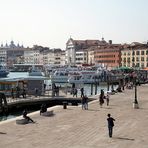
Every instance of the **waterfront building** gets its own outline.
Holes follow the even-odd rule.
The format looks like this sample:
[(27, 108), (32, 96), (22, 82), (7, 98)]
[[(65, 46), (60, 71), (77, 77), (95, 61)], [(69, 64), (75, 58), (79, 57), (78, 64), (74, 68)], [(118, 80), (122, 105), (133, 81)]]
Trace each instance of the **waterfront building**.
[(40, 55), (40, 51), (38, 50), (31, 49), (29, 50), (25, 50), (24, 53), (24, 64), (41, 64), (42, 63), (41, 60), (42, 59), (41, 56), (43, 55)]
[[(104, 40), (104, 39), (103, 37), (101, 41), (99, 40), (74, 40), (71, 38), (67, 41), (66, 46), (66, 55), (65, 53), (66, 64), (72, 65), (76, 65), (76, 63), (83, 64), (85, 63), (82, 63), (87, 61), (88, 63), (88, 59), (84, 60), (84, 59), (89, 56), (84, 55), (88, 52), (84, 52), (84, 54), (82, 54), (83, 51), (87, 51), (87, 49), (91, 47), (104, 45), (108, 43)], [(79, 51), (81, 51), (81, 55), (80, 55)], [(81, 59), (80, 58), (79, 56), (81, 56)]]
[(9, 45), (6, 43), (5, 46), (2, 44), (1, 43), (0, 52), (0, 64), (3, 65), (8, 66), (6, 67), (10, 68), (14, 65), (12, 64), (17, 64), (19, 61), (19, 63), (23, 63), (24, 57), (23, 59), (24, 53), (24, 51), (29, 49), (28, 48), (24, 48), (23, 44), (21, 47), (19, 44), (19, 42), (16, 46), (12, 40)]
[(1, 48), (0, 51), (0, 65), (7, 66), (7, 51), (5, 49)]
[(112, 43), (111, 39), (109, 42), (110, 43), (105, 45), (99, 46), (95, 49), (94, 56), (94, 61), (99, 64), (101, 64), (101, 65), (109, 68), (118, 67), (121, 65), (121, 46), (122, 48), (121, 44), (112, 44)]
[(53, 48), (55, 49), (51, 49), (47, 51), (42, 52), (43, 56), (43, 64), (46, 65), (65, 65), (65, 51), (62, 50), (58, 48)]
[(136, 42), (131, 43), (133, 44), (128, 45), (124, 45), (121, 51), (121, 65), (123, 66), (130, 67), (134, 67), (141, 68), (148, 67), (148, 44), (143, 44)]
[(88, 48), (87, 52), (88, 58), (87, 56), (88, 60), (88, 64), (90, 65), (92, 65), (96, 64), (94, 57), (95, 55), (95, 50), (96, 50), (98, 46), (96, 46)]
[(75, 62), (77, 66), (81, 66), (83, 64), (88, 64), (88, 61), (87, 50), (78, 50), (80, 51), (76, 51), (76, 57)]

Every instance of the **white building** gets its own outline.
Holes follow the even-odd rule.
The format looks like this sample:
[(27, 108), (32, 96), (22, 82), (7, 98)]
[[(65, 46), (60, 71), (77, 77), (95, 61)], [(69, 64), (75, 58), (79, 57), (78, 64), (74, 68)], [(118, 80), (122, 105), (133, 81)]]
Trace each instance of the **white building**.
[(76, 56), (75, 49), (75, 44), (73, 39), (71, 38), (67, 41), (66, 46), (66, 51), (65, 56), (66, 64), (75, 65), (76, 63), (76, 58), (75, 60)]
[(104, 45), (108, 43), (104, 40), (104, 39), (103, 37), (101, 41), (99, 40), (74, 40), (71, 38), (67, 41), (66, 46), (66, 57), (65, 55), (66, 60), (66, 64), (74, 65), (78, 63), (81, 64), (88, 64), (87, 61), (88, 63), (88, 58), (87, 58), (88, 56), (86, 51), (91, 47), (95, 47), (100, 45)]
[(42, 55), (40, 55), (40, 51), (39, 50), (35, 50), (31, 49), (32, 50), (25, 50), (24, 53), (24, 64), (42, 64), (43, 63), (42, 60)]
[(7, 66), (7, 51), (4, 49), (0, 49), (0, 65)]
[(75, 61), (76, 65), (80, 65), (81, 66), (83, 64), (87, 64), (88, 62), (87, 51), (83, 50), (79, 50), (81, 51), (76, 51), (76, 57)]
[(43, 53), (43, 64), (46, 65), (51, 65), (49, 64), (54, 65), (65, 65), (65, 51), (63, 51), (60, 49), (50, 49), (50, 50)]
[(23, 51), (27, 49), (22, 46), (24, 45), (20, 46), (18, 43), (16, 46), (12, 40), (8, 46), (7, 42), (4, 47), (3, 43), (2, 45), (1, 43), (0, 50), (0, 64), (4, 65), (8, 67), (12, 67), (14, 65), (12, 64), (17, 64), (17, 62), (20, 62), (23, 63), (19, 60), (24, 59), (20, 57), (23, 57), (24, 53), (25, 52)]

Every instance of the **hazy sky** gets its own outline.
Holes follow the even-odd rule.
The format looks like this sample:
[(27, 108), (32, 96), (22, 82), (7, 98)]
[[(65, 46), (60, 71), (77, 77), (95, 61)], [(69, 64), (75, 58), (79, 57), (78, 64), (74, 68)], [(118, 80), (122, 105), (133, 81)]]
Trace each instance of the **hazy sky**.
[(148, 40), (148, 0), (0, 0), (0, 43), (10, 42), (12, 38), (16, 44), (18, 41), (20, 44), (24, 43), (24, 46), (29, 46), (31, 47), (36, 44), (53, 48), (60, 48), (65, 49), (65, 45), (70, 36), (74, 39), (101, 39), (103, 35), (106, 41), (112, 39), (114, 43), (129, 43), (135, 41), (143, 42)]

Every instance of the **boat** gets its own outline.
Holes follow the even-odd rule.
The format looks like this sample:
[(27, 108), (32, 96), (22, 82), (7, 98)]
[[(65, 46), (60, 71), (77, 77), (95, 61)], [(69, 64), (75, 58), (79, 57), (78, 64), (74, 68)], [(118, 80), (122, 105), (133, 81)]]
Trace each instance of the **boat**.
[(55, 83), (68, 83), (69, 76), (73, 74), (79, 73), (79, 69), (75, 67), (63, 67), (59, 68), (55, 70), (54, 69), (50, 76), (52, 82)]
[(4, 66), (0, 65), (0, 78), (1, 78), (8, 77), (6, 76), (10, 73), (9, 72)]
[(97, 74), (98, 73), (89, 72), (85, 73), (87, 72), (83, 73), (85, 72), (81, 72), (81, 74), (75, 75), (71, 75), (68, 80), (68, 84), (69, 83), (73, 84), (71, 83), (79, 84), (77, 83), (86, 84), (99, 83), (99, 78)]
[(78, 75), (71, 75), (68, 80), (69, 83), (78, 83), (91, 84), (95, 83), (106, 82), (107, 78), (107, 70), (103, 68), (100, 67), (96, 69), (90, 69), (90, 70), (88, 69), (80, 71), (80, 74)]
[(44, 76), (43, 72), (35, 67), (33, 66), (31, 70), (29, 72), (29, 76)]
[(87, 84), (95, 83), (99, 81), (101, 82), (105, 80), (106, 75), (105, 73), (105, 69), (98, 67), (100, 68), (82, 68), (84, 67), (78, 68), (80, 67), (74, 68), (69, 67), (67, 68), (57, 69), (52, 73), (50, 77), (52, 82), (55, 83), (89, 83)]
[(52, 83), (67, 83), (68, 81), (68, 72), (66, 71), (56, 71), (51, 75), (51, 79)]

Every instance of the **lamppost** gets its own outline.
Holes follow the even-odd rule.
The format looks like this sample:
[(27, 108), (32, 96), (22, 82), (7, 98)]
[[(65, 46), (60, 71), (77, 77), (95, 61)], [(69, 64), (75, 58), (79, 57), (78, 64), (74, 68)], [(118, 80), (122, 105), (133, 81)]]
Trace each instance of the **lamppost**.
[(134, 109), (138, 109), (139, 107), (138, 101), (137, 98), (137, 77), (134, 77), (134, 81), (135, 91), (135, 98), (133, 103), (133, 107)]

